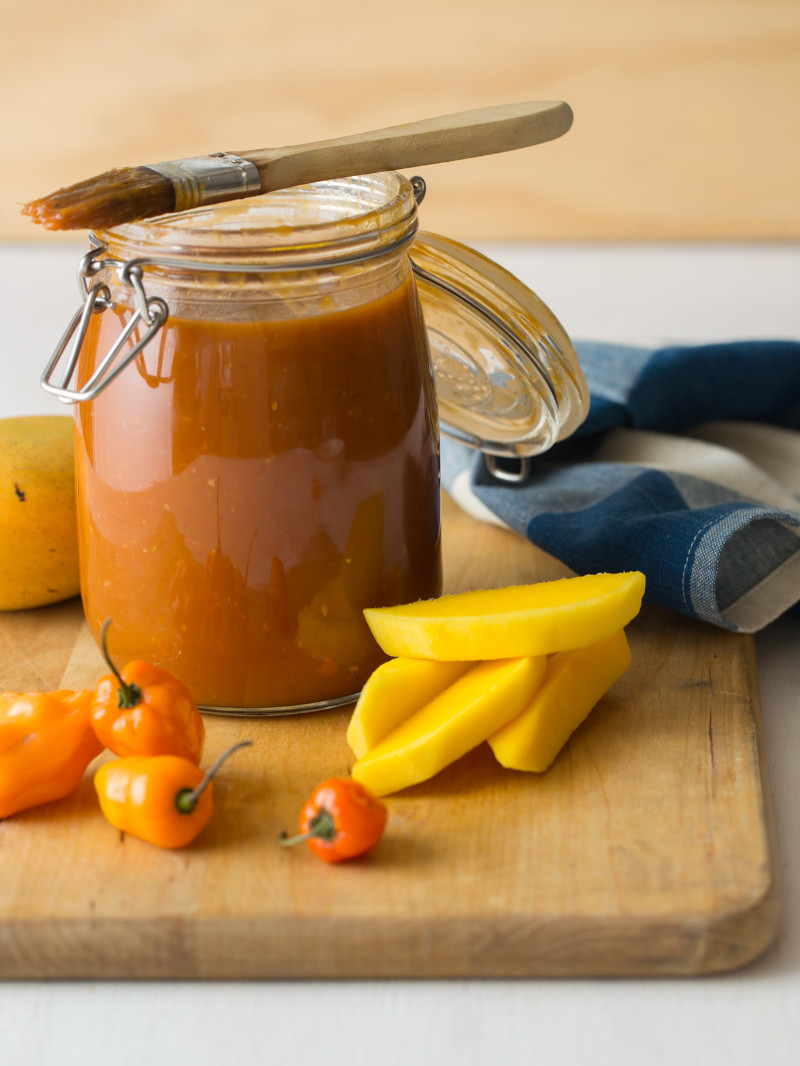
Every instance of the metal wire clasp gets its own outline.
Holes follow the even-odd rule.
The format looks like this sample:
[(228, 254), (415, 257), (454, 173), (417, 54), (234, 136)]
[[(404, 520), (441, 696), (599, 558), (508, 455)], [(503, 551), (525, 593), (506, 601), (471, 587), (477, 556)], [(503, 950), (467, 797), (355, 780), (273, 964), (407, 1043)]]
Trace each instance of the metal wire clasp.
[[(168, 306), (160, 297), (147, 297), (144, 289), (141, 266), (135, 261), (125, 263), (107, 258), (101, 263), (99, 258), (107, 248), (105, 244), (98, 242), (82, 259), (78, 271), (78, 281), (83, 297), (82, 304), (75, 313), (42, 374), (40, 381), (42, 388), (67, 404), (93, 399), (139, 354), (168, 319)], [(79, 356), (92, 315), (114, 307), (108, 287), (100, 281), (90, 282), (103, 266), (110, 264), (117, 267), (120, 283), (133, 288), (135, 303), (133, 314), (121, 333), (88, 380), (81, 387), (72, 387)], [(148, 326), (143, 334), (126, 352), (122, 351), (141, 322)], [(53, 380), (58, 370), (61, 378), (56, 385)]]

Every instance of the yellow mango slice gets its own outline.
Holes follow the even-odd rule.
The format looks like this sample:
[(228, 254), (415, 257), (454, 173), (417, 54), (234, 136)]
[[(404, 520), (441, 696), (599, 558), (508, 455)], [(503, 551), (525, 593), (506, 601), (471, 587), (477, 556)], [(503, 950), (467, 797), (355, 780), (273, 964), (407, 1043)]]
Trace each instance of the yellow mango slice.
[(465, 673), (472, 664), (467, 662), (438, 662), (431, 660), (396, 658), (388, 661), (377, 668), (364, 685), (347, 729), (347, 741), (357, 758), (361, 758), (408, 718), (432, 700)]
[(624, 627), (639, 611), (646, 581), (641, 572), (581, 576), (508, 588), (470, 592), (393, 607), (365, 609), (364, 616), (378, 644), (387, 655), (442, 660), (482, 660), (545, 655), (593, 643)]
[(631, 655), (625, 632), (619, 631), (587, 647), (557, 653), (548, 660), (544, 680), (525, 710), (487, 739), (497, 759), (504, 767), (517, 770), (542, 772), (550, 766), (572, 733), (585, 719), (593, 708), (611, 686), (630, 667)]
[(544, 676), (546, 661), (542, 656), (477, 663), (439, 695), (400, 725), (358, 761), (352, 769), (352, 777), (378, 796), (387, 795), (428, 779), (481, 743), (524, 709)]

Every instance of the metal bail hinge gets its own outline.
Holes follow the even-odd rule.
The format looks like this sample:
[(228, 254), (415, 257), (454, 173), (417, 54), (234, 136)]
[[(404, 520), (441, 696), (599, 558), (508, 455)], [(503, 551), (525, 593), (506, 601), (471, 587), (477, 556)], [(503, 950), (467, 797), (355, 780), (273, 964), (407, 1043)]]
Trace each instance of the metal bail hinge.
[(531, 467), (529, 458), (520, 456), (514, 457), (498, 457), (494, 455), (484, 453), (485, 468), (493, 479), (508, 484), (522, 484), (527, 480)]
[[(79, 270), (79, 283), (85, 290), (84, 301), (72, 318), (42, 374), (40, 381), (43, 389), (68, 404), (94, 399), (140, 353), (168, 319), (168, 306), (160, 297), (148, 298), (143, 287), (141, 266), (135, 262), (121, 263), (116, 260), (105, 260), (119, 268), (119, 280), (133, 289), (135, 297), (135, 309), (124, 329), (87, 381), (79, 387), (73, 387), (76, 368), (91, 316), (114, 306), (107, 286), (99, 280), (90, 285), (90, 278), (102, 267), (97, 257), (105, 250), (105, 245), (91, 249), (83, 258)], [(122, 351), (141, 322), (147, 327), (139, 339), (127, 350)], [(54, 382), (58, 372), (59, 382)]]

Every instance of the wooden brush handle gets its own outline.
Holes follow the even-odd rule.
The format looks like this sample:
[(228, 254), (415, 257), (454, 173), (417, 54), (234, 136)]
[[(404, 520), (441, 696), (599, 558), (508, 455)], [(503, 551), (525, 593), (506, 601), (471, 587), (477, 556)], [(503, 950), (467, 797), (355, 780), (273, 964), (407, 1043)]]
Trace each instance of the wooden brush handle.
[(556, 101), (499, 105), (400, 125), (379, 130), (289, 147), (235, 152), (258, 167), (263, 192), (331, 178), (393, 170), (509, 151), (556, 139), (568, 131), (572, 123), (572, 112), (567, 103)]

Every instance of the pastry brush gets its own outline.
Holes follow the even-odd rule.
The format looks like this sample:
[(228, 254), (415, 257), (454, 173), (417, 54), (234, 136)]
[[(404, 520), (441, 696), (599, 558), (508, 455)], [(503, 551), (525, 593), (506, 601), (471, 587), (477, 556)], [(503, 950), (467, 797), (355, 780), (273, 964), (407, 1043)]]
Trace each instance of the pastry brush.
[(273, 190), (334, 178), (424, 165), (510, 151), (554, 139), (566, 133), (572, 124), (572, 111), (565, 102), (551, 101), (500, 105), (413, 122), (364, 133), (287, 147), (235, 152), (223, 152), (160, 163), (114, 169), (25, 204), (22, 212), (51, 230), (106, 229), (124, 222), (188, 210), (202, 205), (248, 197)]

